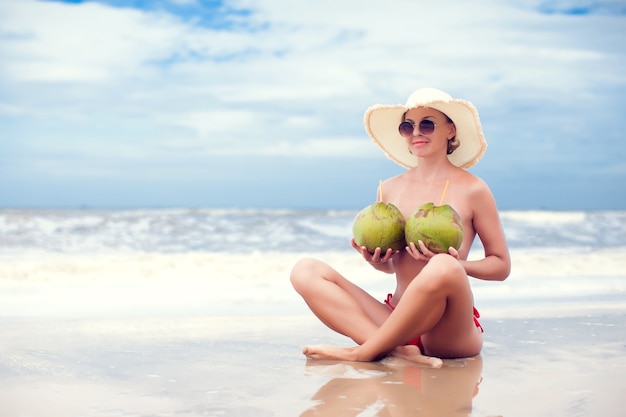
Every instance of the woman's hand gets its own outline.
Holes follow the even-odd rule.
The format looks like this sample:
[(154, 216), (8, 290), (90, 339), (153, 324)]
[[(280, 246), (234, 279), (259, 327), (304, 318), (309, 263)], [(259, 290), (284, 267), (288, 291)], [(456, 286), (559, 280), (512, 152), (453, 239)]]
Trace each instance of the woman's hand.
[[(415, 243), (410, 241), (405, 250), (410, 254), (410, 256), (419, 261), (428, 262), (431, 258), (437, 254), (437, 253), (430, 251), (426, 246), (422, 240), (418, 240), (419, 250)], [(458, 260), (459, 256), (458, 251), (453, 247), (449, 247), (448, 254), (452, 256)]]
[(455, 258), (460, 261), (459, 253), (458, 252), (456, 248), (452, 247), (450, 247), (448, 253), (449, 254)]
[(421, 240), (418, 240), (417, 245), (413, 242), (409, 242), (407, 246), (406, 245), (406, 250), (413, 259), (426, 263), (435, 255), (435, 253), (429, 250)]
[(383, 253), (380, 247), (377, 247), (374, 252), (370, 252), (368, 248), (364, 246), (360, 246), (355, 242), (354, 238), (351, 238), (351, 243), (352, 247), (360, 253), (367, 262), (373, 265), (385, 264), (395, 255), (399, 253), (399, 251), (393, 251), (393, 249), (389, 248)]

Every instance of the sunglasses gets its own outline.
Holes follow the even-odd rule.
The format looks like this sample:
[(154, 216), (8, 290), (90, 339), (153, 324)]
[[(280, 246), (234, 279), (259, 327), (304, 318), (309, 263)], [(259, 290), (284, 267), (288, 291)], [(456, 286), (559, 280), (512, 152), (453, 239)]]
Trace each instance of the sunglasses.
[[(422, 135), (429, 135), (433, 133), (435, 129), (436, 124), (430, 120), (426, 119), (419, 122), (417, 126), (419, 131)], [(400, 134), (404, 137), (411, 137), (413, 134), (415, 128), (415, 124), (409, 121), (405, 121), (399, 124), (398, 130)]]

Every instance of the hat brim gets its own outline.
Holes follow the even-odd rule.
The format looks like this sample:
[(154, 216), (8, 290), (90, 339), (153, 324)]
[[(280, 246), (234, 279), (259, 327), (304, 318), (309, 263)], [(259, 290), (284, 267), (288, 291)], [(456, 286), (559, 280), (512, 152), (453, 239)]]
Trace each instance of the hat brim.
[(456, 137), (461, 145), (447, 156), (451, 163), (458, 167), (465, 169), (469, 168), (476, 164), (484, 154), (487, 148), (487, 143), (484, 137), (480, 120), (476, 108), (469, 102), (457, 99), (441, 100), (434, 100), (426, 98), (416, 100), (406, 105), (376, 105), (367, 109), (364, 116), (364, 122), (366, 130), (371, 139), (391, 160), (408, 169), (418, 166), (418, 158), (410, 152), (405, 138), (400, 135), (398, 128), (406, 111), (412, 108), (427, 107), (435, 109), (445, 114), (454, 122), (456, 129)]

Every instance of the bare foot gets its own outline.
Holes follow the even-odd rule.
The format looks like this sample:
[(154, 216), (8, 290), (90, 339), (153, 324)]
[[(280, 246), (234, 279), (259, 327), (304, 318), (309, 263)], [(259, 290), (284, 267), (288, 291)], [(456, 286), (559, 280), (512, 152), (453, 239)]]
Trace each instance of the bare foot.
[(357, 361), (354, 348), (344, 348), (325, 345), (315, 345), (313, 346), (308, 346), (304, 347), (302, 353), (309, 359), (325, 359), (347, 361)]
[(427, 365), (433, 368), (439, 368), (443, 366), (443, 361), (439, 358), (426, 356), (422, 354), (420, 350), (417, 346), (413, 345), (407, 345), (403, 346), (399, 346), (393, 349), (390, 355), (396, 357), (400, 358), (417, 363)]

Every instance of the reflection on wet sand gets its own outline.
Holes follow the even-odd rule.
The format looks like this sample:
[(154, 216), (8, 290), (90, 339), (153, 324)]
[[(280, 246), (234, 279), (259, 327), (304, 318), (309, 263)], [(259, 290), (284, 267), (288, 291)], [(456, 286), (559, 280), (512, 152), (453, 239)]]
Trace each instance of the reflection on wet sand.
[(301, 417), (316, 416), (414, 416), (418, 415), (433, 416), (471, 416), (473, 398), (478, 394), (482, 369), (482, 356), (478, 356), (470, 358), (444, 361), (444, 366), (438, 369), (428, 368), (410, 363), (399, 359), (389, 358), (379, 362), (367, 363), (319, 361), (308, 361), (304, 372), (309, 375), (320, 375), (330, 377), (329, 381), (321, 387), (311, 399), (316, 403), (301, 414)]

